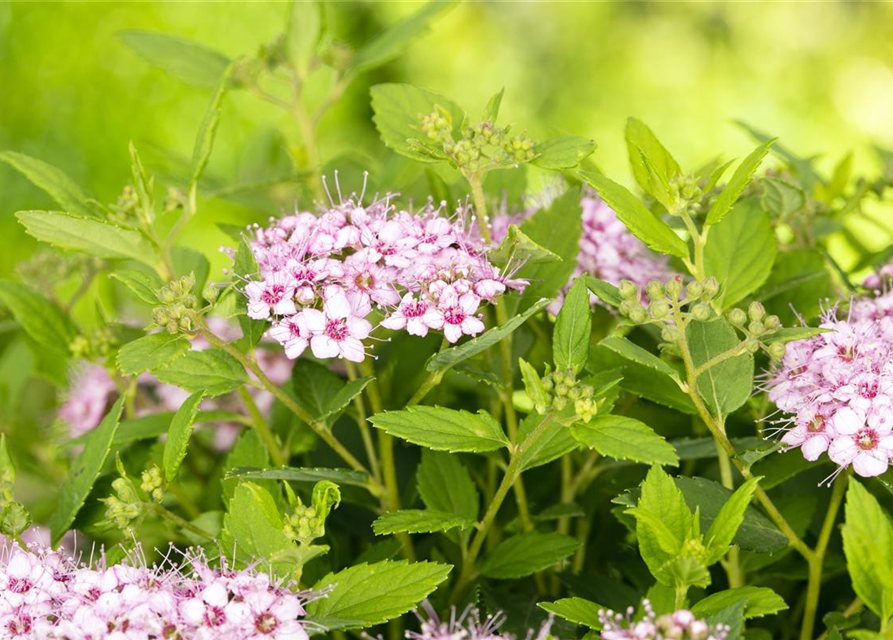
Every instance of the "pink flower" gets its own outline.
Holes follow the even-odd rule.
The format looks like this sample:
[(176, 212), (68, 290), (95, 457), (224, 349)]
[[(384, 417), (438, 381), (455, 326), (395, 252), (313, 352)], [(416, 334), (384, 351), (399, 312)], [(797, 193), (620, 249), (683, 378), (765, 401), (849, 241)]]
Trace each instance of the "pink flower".
[(386, 329), (399, 330), (405, 329), (410, 335), (426, 336), (430, 328), (425, 322), (424, 318), (429, 306), (425, 301), (418, 299), (411, 293), (406, 293), (403, 298), (399, 307), (385, 319), (381, 323)]
[(76, 437), (96, 428), (102, 419), (111, 395), (117, 391), (115, 384), (108, 372), (101, 366), (90, 364), (86, 364), (74, 378), (66, 400), (59, 410), (59, 416), (69, 425), (72, 437)]
[(842, 467), (852, 465), (857, 474), (864, 477), (879, 476), (887, 470), (890, 458), (893, 454), (893, 433), (891, 433), (891, 417), (888, 407), (866, 413), (845, 406), (837, 411), (831, 420), (838, 435), (832, 442), (828, 451), (830, 459)]
[(362, 362), (365, 357), (365, 348), (362, 342), (371, 332), (372, 324), (364, 318), (370, 312), (368, 298), (360, 294), (353, 293), (346, 295), (340, 288), (334, 287), (326, 291), (323, 310), (307, 309), (302, 312), (306, 325), (311, 334), (310, 346), (315, 357), (320, 358), (338, 357), (355, 362)]
[(598, 615), (603, 628), (600, 637), (604, 640), (725, 640), (730, 629), (724, 625), (709, 626), (705, 621), (698, 620), (692, 612), (687, 610), (678, 610), (671, 614), (656, 616), (648, 600), (643, 600), (642, 605), (646, 615), (641, 620), (635, 621), (632, 618), (634, 611), (633, 607), (628, 608), (625, 616), (609, 610), (599, 610)]
[(247, 316), (253, 319), (268, 319), (271, 314), (282, 315), (294, 315), (297, 311), (293, 300), (294, 286), (287, 273), (277, 271), (268, 275), (263, 281), (251, 281), (245, 287), (245, 292), (249, 299), (247, 307)]
[(444, 290), (436, 307), (428, 311), (423, 317), (426, 324), (432, 328), (442, 328), (445, 338), (451, 343), (455, 343), (464, 335), (476, 335), (484, 331), (485, 326), (478, 316), (473, 315), (479, 307), (480, 299), (473, 293), (469, 293), (459, 296), (454, 289), (450, 287)]
[(275, 322), (267, 333), (271, 338), (279, 343), (284, 347), (287, 358), (294, 359), (300, 356), (305, 350), (309, 344), (311, 332), (307, 325), (305, 311)]

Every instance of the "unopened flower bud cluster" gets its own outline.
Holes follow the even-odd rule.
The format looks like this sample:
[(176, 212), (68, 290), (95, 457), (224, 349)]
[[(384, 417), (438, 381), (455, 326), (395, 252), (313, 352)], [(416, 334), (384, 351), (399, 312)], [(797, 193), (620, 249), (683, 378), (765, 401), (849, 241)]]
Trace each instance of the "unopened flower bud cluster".
[(754, 301), (749, 306), (746, 312), (741, 309), (731, 309), (727, 315), (729, 322), (745, 335), (745, 348), (751, 353), (756, 353), (760, 348), (764, 349), (773, 360), (781, 360), (786, 352), (785, 344), (781, 342), (771, 342), (767, 343), (763, 341), (765, 337), (781, 328), (780, 319), (775, 315), (767, 315), (764, 307), (760, 302)]
[(594, 387), (577, 380), (573, 370), (557, 370), (544, 376), (542, 380), (542, 384), (546, 397), (546, 405), (535, 407), (539, 413), (544, 414), (550, 409), (556, 412), (562, 412), (568, 405), (573, 406), (577, 419), (588, 423), (597, 415), (598, 409), (597, 400), (594, 395)]
[(724, 625), (710, 625), (702, 620), (698, 620), (692, 612), (684, 609), (660, 616), (655, 614), (648, 600), (644, 600), (642, 604), (646, 614), (639, 620), (633, 620), (634, 609), (630, 606), (625, 616), (609, 610), (600, 610), (598, 615), (603, 628), (599, 637), (603, 640), (725, 640), (730, 629)]
[(198, 298), (192, 293), (195, 283), (194, 273), (175, 280), (162, 287), (157, 293), (158, 299), (163, 304), (154, 308), (152, 312), (153, 322), (171, 334), (182, 333), (192, 333), (196, 327), (195, 319), (199, 306)]

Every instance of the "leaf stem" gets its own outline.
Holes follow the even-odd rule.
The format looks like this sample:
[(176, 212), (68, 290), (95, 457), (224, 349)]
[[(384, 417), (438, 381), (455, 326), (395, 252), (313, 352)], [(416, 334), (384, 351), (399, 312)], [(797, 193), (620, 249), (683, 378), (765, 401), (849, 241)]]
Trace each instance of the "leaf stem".
[(240, 386), (238, 390), (241, 399), (252, 418), (252, 425), (256, 430), (266, 446), (270, 454), (272, 462), (277, 466), (285, 466), (288, 462), (287, 455), (283, 453), (281, 445), (278, 442), (268, 423), (259, 410), (254, 400), (246, 387)]
[[(381, 475), (380, 465), (369, 426), (367, 422), (367, 417), (362, 397), (362, 393), (353, 399), (353, 403), (358, 415), (357, 418), (357, 423), (373, 475), (376, 479), (381, 480)], [(347, 361), (346, 366), (349, 380), (355, 381), (358, 377), (355, 363)]]
[(800, 635), (800, 640), (812, 640), (821, 586), (824, 558), (837, 516), (843, 500), (849, 476), (849, 472), (844, 472), (835, 480), (827, 511), (812, 557), (807, 559), (809, 567), (806, 600)]
[(151, 507), (154, 512), (164, 518), (182, 528), (198, 536), (213, 542), (217, 539), (209, 532), (197, 526), (178, 515), (170, 511), (158, 503), (151, 503)]

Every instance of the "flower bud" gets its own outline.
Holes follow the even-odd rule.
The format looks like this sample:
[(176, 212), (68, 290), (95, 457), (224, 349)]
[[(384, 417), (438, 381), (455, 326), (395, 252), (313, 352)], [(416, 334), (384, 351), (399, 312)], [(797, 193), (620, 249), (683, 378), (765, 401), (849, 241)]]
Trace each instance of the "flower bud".
[(703, 297), (705, 301), (709, 301), (711, 299), (718, 293), (720, 287), (719, 283), (715, 277), (711, 276), (703, 281)]
[(768, 315), (763, 322), (765, 326), (767, 331), (775, 331), (781, 327), (780, 319), (775, 315)]
[(786, 345), (781, 342), (774, 342), (768, 346), (767, 350), (771, 358), (776, 360), (780, 360), (784, 358), (786, 351)]
[(659, 299), (652, 299), (648, 308), (650, 314), (653, 319), (664, 319), (670, 312), (670, 306), (665, 300)]
[(619, 284), (619, 292), (622, 298), (627, 299), (631, 299), (637, 297), (638, 291), (636, 285), (632, 281), (626, 280), (622, 280)]
[(699, 303), (693, 306), (692, 315), (696, 320), (701, 321), (705, 321), (709, 319), (711, 315), (711, 309), (709, 305), (703, 303)]
[(744, 342), (745, 348), (748, 352), (752, 354), (756, 353), (759, 349), (760, 344), (757, 340), (749, 339)]
[(670, 343), (674, 343), (678, 342), (681, 338), (681, 333), (677, 326), (668, 325), (661, 328), (661, 337), (664, 342)]
[(677, 275), (670, 279), (665, 285), (667, 293), (673, 300), (678, 300), (682, 292), (683, 282), (682, 277)]
[(753, 301), (750, 305), (748, 309), (748, 315), (752, 321), (758, 321), (762, 320), (766, 313), (765, 309), (761, 303), (757, 301)]
[(631, 321), (638, 324), (647, 321), (648, 317), (647, 313), (644, 307), (640, 304), (631, 309), (629, 316)]
[(687, 285), (686, 290), (686, 299), (691, 302), (700, 298), (704, 291), (702, 284), (697, 281), (693, 281)]
[(646, 287), (646, 291), (648, 296), (651, 300), (656, 300), (665, 296), (665, 292), (664, 288), (663, 283), (656, 279), (652, 279), (654, 280), (649, 281)]
[(202, 297), (210, 304), (214, 304), (219, 296), (219, 289), (212, 284), (209, 284), (204, 287), (202, 294)]
[(761, 322), (757, 321), (754, 321), (749, 324), (748, 329), (749, 333), (754, 336), (758, 337), (764, 334), (766, 331), (765, 325)]
[(747, 319), (745, 312), (740, 309), (736, 308), (731, 310), (728, 314), (728, 318), (729, 322), (735, 326), (739, 327), (743, 326)]

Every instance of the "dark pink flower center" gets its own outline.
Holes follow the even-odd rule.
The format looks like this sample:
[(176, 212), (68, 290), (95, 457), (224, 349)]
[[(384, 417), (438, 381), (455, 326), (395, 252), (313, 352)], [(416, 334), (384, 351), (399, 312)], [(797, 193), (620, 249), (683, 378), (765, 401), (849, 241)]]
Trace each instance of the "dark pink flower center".
[(875, 381), (861, 383), (859, 386), (859, 393), (862, 398), (871, 399), (876, 398), (878, 391), (878, 383), (875, 379)]
[(808, 423), (807, 427), (807, 431), (811, 433), (819, 433), (825, 431), (825, 421), (824, 417), (820, 416), (816, 416), (813, 420)]
[(306, 267), (300, 267), (292, 271), (292, 274), (295, 279), (300, 282), (307, 281), (305, 282), (310, 282), (314, 281), (316, 277), (316, 273), (310, 269)]
[(33, 584), (26, 578), (18, 579), (13, 577), (9, 579), (8, 587), (11, 592), (21, 594), (28, 592), (32, 588)]
[(281, 301), (285, 292), (285, 286), (277, 284), (276, 285), (268, 286), (264, 291), (261, 296), (263, 302), (269, 305), (275, 305)]
[(419, 301), (415, 301), (408, 304), (403, 307), (402, 311), (404, 318), (416, 318), (424, 315), (427, 309), (427, 304)]
[(863, 450), (872, 450), (878, 445), (878, 436), (874, 429), (866, 427), (856, 433), (855, 438), (856, 444)]
[(277, 628), (279, 620), (272, 614), (267, 612), (258, 615), (255, 620), (255, 626), (258, 632), (265, 634), (270, 634)]
[(458, 307), (449, 307), (444, 313), (444, 321), (449, 324), (456, 325), (462, 324), (466, 318), (466, 314)]
[(30, 633), (32, 626), (32, 617), (26, 613), (19, 613), (16, 617), (9, 621), (6, 626), (9, 632), (15, 635)]
[(329, 320), (326, 325), (325, 332), (328, 337), (339, 342), (344, 340), (348, 335), (348, 331), (346, 321), (343, 319), (338, 319), (336, 320)]
[(857, 350), (854, 346), (850, 346), (846, 347), (842, 345), (838, 347), (838, 354), (842, 360), (849, 362), (853, 360), (857, 354)]
[(211, 627), (217, 627), (223, 625), (227, 619), (224, 611), (222, 608), (214, 606), (207, 606), (205, 614), (205, 622)]

